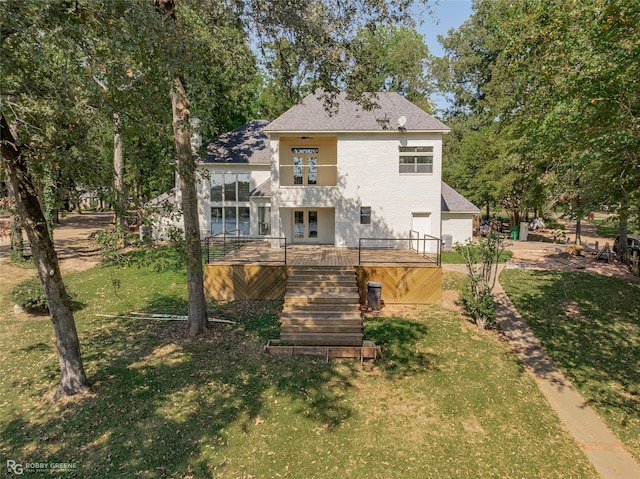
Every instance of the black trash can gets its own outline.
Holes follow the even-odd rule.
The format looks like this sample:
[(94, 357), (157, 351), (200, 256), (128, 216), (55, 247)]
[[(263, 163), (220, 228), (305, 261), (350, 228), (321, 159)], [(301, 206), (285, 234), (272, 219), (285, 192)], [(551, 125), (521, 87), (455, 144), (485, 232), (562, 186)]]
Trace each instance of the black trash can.
[(368, 293), (367, 300), (369, 309), (375, 311), (380, 311), (381, 307), (381, 297), (382, 283), (378, 282), (368, 282), (367, 285), (368, 289)]

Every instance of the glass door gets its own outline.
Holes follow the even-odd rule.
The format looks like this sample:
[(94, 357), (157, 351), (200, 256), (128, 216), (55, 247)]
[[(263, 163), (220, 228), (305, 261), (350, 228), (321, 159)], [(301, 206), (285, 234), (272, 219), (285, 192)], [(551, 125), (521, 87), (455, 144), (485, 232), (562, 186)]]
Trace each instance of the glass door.
[(293, 174), (293, 185), (318, 185), (318, 164), (319, 148), (292, 148)]
[(294, 241), (302, 242), (310, 240), (317, 240), (319, 232), (318, 229), (318, 211), (312, 210), (294, 210), (293, 219), (293, 237)]
[(300, 240), (305, 238), (305, 232), (304, 211), (294, 211), (294, 239)]

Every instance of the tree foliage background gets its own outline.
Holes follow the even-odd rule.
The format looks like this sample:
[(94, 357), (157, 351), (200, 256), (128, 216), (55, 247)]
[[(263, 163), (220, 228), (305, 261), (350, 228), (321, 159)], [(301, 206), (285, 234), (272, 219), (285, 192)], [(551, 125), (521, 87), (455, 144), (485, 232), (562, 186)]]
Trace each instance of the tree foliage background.
[(617, 213), (621, 231), (625, 233), (629, 219), (637, 223), (640, 197), (639, 133), (640, 91), (640, 45), (639, 39), (640, 4), (636, 2), (591, 0), (566, 2), (544, 1), (534, 2), (477, 0), (469, 20), (440, 40), (447, 54), (434, 65), (434, 72), (442, 89), (453, 94), (453, 106), (447, 113), (447, 121), (454, 131), (447, 141), (447, 160), (445, 175), (452, 185), (484, 205), (501, 205), (512, 215), (512, 221), (526, 209), (561, 208), (568, 218), (579, 220), (592, 210), (604, 207)]

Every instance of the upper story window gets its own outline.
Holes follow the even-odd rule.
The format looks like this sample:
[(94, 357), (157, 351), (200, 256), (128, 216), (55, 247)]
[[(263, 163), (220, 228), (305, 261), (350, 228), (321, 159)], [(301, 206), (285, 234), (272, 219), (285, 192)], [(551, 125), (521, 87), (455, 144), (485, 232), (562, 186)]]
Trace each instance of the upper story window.
[(210, 179), (211, 190), (210, 195), (211, 202), (217, 203), (228, 202), (248, 202), (250, 199), (250, 185), (249, 174), (243, 173), (227, 173), (223, 174), (213, 173)]
[(414, 173), (433, 174), (433, 146), (423, 146), (405, 147), (401, 146), (399, 149), (399, 173)]
[(292, 148), (293, 172), (293, 185), (317, 185), (318, 167), (319, 148)]

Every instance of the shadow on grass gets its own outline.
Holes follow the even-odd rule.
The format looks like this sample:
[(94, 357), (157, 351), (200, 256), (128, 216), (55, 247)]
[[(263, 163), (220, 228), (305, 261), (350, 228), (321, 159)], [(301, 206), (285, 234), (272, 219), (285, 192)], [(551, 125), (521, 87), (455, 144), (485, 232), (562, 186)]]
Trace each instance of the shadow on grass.
[(640, 370), (638, 363), (640, 352), (640, 285), (614, 278), (586, 273), (508, 270), (501, 277), (501, 283), (518, 310), (551, 357), (562, 368), (591, 404), (603, 406), (613, 411), (621, 411), (619, 421), (624, 422), (632, 418), (640, 432)]
[(368, 319), (365, 323), (365, 337), (373, 341), (382, 348), (383, 360), (379, 362), (381, 370), (390, 375), (405, 375), (427, 369), (434, 369), (434, 355), (420, 350), (420, 343), (428, 335), (428, 327), (423, 323), (408, 319), (379, 317)]
[[(281, 422), (292, 421), (298, 427), (306, 421), (314, 427), (334, 428), (354, 414), (343, 397), (351, 388), (351, 369), (308, 357), (272, 357), (263, 352), (264, 336), (271, 336), (277, 327), (277, 309), (281, 302), (248, 302), (221, 306), (215, 313), (238, 321), (236, 325), (214, 324), (206, 334), (196, 338), (187, 338), (185, 322), (102, 319), (82, 338), (85, 362), (95, 394), (63, 402), (34, 413), (27, 408), (0, 426), (0, 441), (7, 456), (26, 461), (77, 462), (79, 477), (132, 477), (138, 474), (148, 477), (213, 477), (224, 468), (224, 448), (227, 442), (259, 427), (273, 412), (272, 396), (278, 396), (291, 405), (293, 413), (279, 418)], [(151, 300), (146, 311), (178, 305), (175, 298), (157, 296)], [(211, 464), (219, 464), (217, 473)]]

